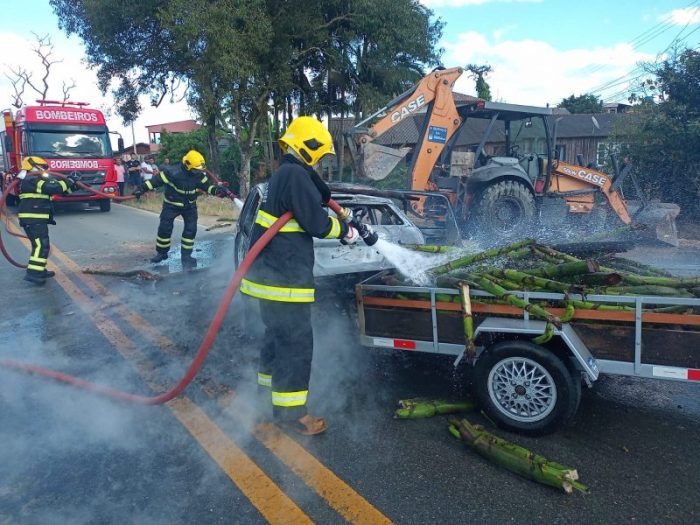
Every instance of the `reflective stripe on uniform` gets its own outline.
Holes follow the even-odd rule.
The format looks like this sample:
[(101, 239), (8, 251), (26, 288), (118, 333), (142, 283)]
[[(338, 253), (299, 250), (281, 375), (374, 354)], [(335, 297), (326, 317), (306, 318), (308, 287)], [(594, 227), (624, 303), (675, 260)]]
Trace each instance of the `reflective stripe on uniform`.
[(58, 182), (64, 192), (66, 192), (70, 189), (69, 188), (66, 182), (62, 180), (59, 180)]
[(150, 180), (146, 180), (148, 181), (145, 181), (145, 185), (149, 190), (153, 190), (154, 189), (153, 185)]
[(301, 303), (310, 302), (314, 302), (314, 288), (300, 288), (280, 287), (265, 285), (253, 282), (243, 278), (240, 288), (241, 292), (253, 297), (267, 300), (283, 302), (296, 302)]
[(20, 199), (31, 198), (45, 199), (49, 199), (52, 197), (49, 195), (47, 195), (39, 193), (21, 193), (19, 196)]
[(20, 212), (19, 214), (18, 212), (18, 218), (23, 219), (21, 218), (30, 219), (47, 219), (47, 221), (50, 217), (49, 213), (24, 213)]
[(306, 404), (308, 395), (308, 390), (302, 390), (304, 391), (290, 392), (278, 392), (272, 391), (272, 403), (274, 406), (287, 407), (291, 407), (302, 406)]
[(265, 374), (258, 372), (257, 377), (258, 385), (266, 387), (271, 387), (271, 383), (272, 377), (270, 374)]
[(194, 244), (194, 239), (190, 239), (182, 237), (181, 240), (182, 247), (185, 248), (192, 249), (192, 248)]
[(184, 205), (185, 204), (172, 201), (164, 197), (163, 198), (164, 202), (179, 207), (184, 207)]
[(161, 179), (162, 179), (164, 183), (168, 185), (177, 192), (184, 195), (189, 195), (196, 194), (197, 190), (184, 190), (180, 189), (165, 176), (165, 174), (161, 173)]
[(32, 264), (31, 263), (27, 265), (27, 269), (29, 270), (33, 270), (41, 272), (45, 271), (45, 266), (41, 266)]
[(45, 180), (41, 180), (37, 182), (36, 188), (38, 192), (42, 192), (41, 191), (46, 181)]
[(337, 238), (339, 237), (341, 232), (341, 228), (339, 220), (334, 217), (328, 217), (331, 219), (332, 225), (330, 232), (324, 237), (326, 238)]
[[(266, 229), (270, 228), (279, 218), (262, 210), (259, 210), (256, 217), (256, 223)], [(292, 232), (303, 233), (304, 231), (295, 219), (291, 219), (278, 231), (287, 233)]]
[(47, 259), (38, 257), (30, 256), (29, 261), (32, 262), (36, 262), (41, 264), (45, 264), (47, 263)]
[(206, 176), (203, 176), (203, 177), (200, 182), (201, 184), (205, 184), (207, 181), (208, 180)]

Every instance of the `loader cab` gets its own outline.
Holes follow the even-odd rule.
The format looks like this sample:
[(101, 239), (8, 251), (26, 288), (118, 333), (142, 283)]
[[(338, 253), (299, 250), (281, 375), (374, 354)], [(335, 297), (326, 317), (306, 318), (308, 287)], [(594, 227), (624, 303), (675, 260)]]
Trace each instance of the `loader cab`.
[(551, 132), (548, 120), (552, 113), (550, 108), (542, 108), (484, 101), (481, 100), (458, 108), (463, 123), (455, 140), (453, 149), (463, 149), (466, 143), (469, 151), (473, 152), (474, 164), (468, 180), (473, 184), (487, 183), (497, 178), (506, 178), (520, 179), (536, 193), (541, 193), (551, 168), (551, 159), (553, 155), (551, 144)]

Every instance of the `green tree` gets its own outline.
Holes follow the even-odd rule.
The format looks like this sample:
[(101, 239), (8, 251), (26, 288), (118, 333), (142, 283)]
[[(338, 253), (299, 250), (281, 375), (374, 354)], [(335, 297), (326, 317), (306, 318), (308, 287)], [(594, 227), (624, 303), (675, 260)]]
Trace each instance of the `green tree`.
[(601, 113), (603, 109), (603, 101), (597, 96), (592, 94), (572, 95), (567, 98), (564, 98), (556, 107), (567, 109), (571, 114)]
[(465, 69), (470, 72), (470, 76), (475, 79), (475, 87), (478, 98), (488, 101), (492, 100), (492, 96), (490, 91), (490, 87), (488, 83), (485, 79), (485, 76), (493, 72), (492, 66), (488, 65), (467, 64)]
[(430, 12), (415, 0), (307, 0), (299, 3), (282, 0), (142, 0), (125, 4), (122, 0), (49, 0), (63, 28), (68, 34), (76, 34), (85, 42), (89, 64), (96, 68), (101, 90), (114, 92), (119, 113), (128, 123), (141, 111), (139, 96), (150, 95), (154, 105), (177, 91), (178, 84), (186, 86), (188, 103), (197, 111), (207, 130), (209, 156), (213, 168), (218, 167), (217, 128), (233, 131), (240, 158), (239, 183), (244, 196), (250, 182), (251, 162), (262, 142), (271, 153), (270, 136), (276, 137), (295, 114), (329, 114), (345, 104), (340, 99), (351, 99), (355, 111), (401, 89), (420, 75), (420, 66), (438, 61), (434, 47), (441, 33), (441, 23), (430, 22)]
[[(678, 204), (681, 208), (681, 220), (697, 222), (700, 218), (700, 52), (692, 49), (675, 50), (668, 59), (658, 64), (649, 64), (645, 67), (651, 78), (644, 80), (638, 91), (630, 97), (631, 101), (643, 102), (635, 106), (636, 117), (628, 124), (616, 130), (616, 141), (625, 145), (624, 153), (634, 165), (646, 196)], [(659, 102), (652, 102), (655, 97)]]

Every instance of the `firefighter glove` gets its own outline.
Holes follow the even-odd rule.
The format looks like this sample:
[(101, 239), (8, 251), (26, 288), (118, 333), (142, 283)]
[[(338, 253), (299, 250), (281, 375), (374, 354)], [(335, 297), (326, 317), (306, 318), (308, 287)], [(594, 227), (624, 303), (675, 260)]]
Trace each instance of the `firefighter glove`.
[(66, 180), (70, 186), (71, 189), (76, 189), (81, 179), (80, 175), (78, 173), (74, 173), (69, 176), (66, 177)]
[(142, 195), (144, 192), (142, 188), (139, 186), (138, 186), (134, 189), (133, 194), (138, 201)]
[(345, 245), (351, 245), (356, 243), (360, 239), (360, 235), (357, 229), (353, 226), (348, 226), (348, 231), (346, 235), (341, 239), (341, 243)]
[(215, 192), (215, 196), (222, 198), (228, 197), (231, 193), (230, 190), (223, 185), (218, 185), (216, 188)]

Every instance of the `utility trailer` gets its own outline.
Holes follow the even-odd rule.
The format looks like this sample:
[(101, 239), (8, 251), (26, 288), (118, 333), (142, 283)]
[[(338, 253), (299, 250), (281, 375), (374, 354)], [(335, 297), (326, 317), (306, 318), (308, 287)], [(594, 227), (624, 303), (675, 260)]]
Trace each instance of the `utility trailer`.
[[(547, 344), (537, 345), (531, 340), (545, 331), (546, 322), (532, 319), (527, 311), (509, 305), (478, 302), (494, 298), (481, 290), (471, 290), (475, 350), (469, 351), (466, 341), (461, 302), (446, 302), (446, 296), (459, 296), (460, 291), (448, 288), (384, 285), (391, 272), (385, 270), (356, 286), (360, 341), (363, 346), (455, 356), (455, 367), (464, 359), (473, 369), (473, 391), (482, 409), (498, 425), (509, 430), (534, 435), (550, 433), (567, 423), (577, 410), (583, 384), (591, 387), (601, 373), (700, 383), (700, 314), (700, 299), (653, 296), (586, 295), (586, 301), (630, 306), (626, 311), (576, 310), (572, 320), (554, 331), (554, 336)], [(565, 299), (565, 294), (521, 291), (512, 293), (526, 300), (544, 300), (555, 304)], [(651, 312), (644, 309), (650, 305), (657, 307), (686, 307), (694, 313)], [(547, 306), (549, 312), (561, 316), (565, 309)], [(582, 298), (574, 293), (568, 298)]]

